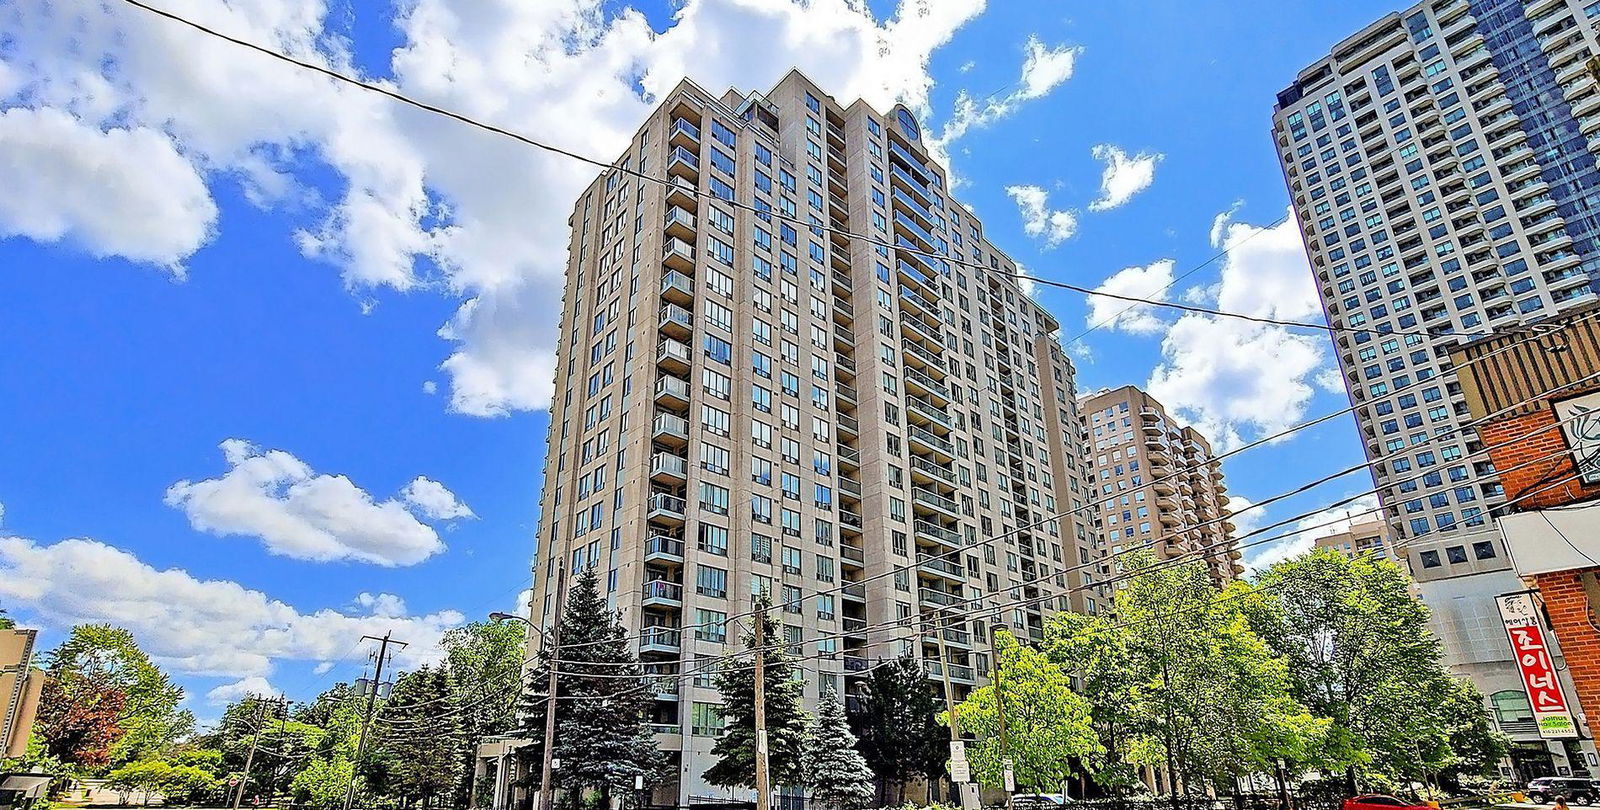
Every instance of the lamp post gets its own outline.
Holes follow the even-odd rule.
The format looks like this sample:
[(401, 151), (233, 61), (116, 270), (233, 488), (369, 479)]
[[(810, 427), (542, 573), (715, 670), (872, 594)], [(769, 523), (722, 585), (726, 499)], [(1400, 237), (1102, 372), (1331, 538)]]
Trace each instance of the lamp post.
[(556, 705), (560, 627), (560, 611), (566, 603), (566, 582), (564, 565), (557, 564), (556, 618), (549, 636), (528, 618), (517, 615), (499, 612), (490, 614), (490, 620), (513, 619), (524, 623), (539, 635), (544, 649), (548, 650), (550, 665), (547, 686), (545, 726), (543, 744), (543, 758), (540, 789), (540, 799), (537, 810), (554, 810), (552, 778), (554, 767), (553, 747), (555, 733)]

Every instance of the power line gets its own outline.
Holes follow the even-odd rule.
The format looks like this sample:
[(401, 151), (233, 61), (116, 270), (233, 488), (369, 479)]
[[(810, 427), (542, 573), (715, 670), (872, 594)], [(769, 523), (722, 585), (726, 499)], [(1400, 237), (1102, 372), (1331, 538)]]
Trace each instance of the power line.
[[(379, 94), (401, 103), (549, 153), (574, 160), (608, 171), (614, 171), (665, 187), (674, 185), (667, 178), (651, 175), (627, 165), (619, 165), (547, 143), (505, 128), (412, 97), (391, 88), (358, 79), (322, 65), (307, 61), (225, 33), (175, 13), (149, 5), (141, 0), (121, 0), (126, 4), (217, 38), (288, 64), (363, 90)], [(730, 207), (801, 226), (816, 233), (828, 233), (853, 241), (931, 259), (940, 262), (1068, 290), (1146, 305), (1331, 333), (1394, 335), (1415, 334), (1433, 339), (1454, 333), (1443, 330), (1384, 331), (1263, 317), (1167, 301), (1153, 300), (1100, 291), (1078, 285), (993, 268), (980, 262), (954, 258), (946, 254), (901, 245), (834, 226), (809, 222), (798, 217), (759, 209), (750, 204), (717, 197)], [(1487, 333), (1455, 333), (1462, 337), (1476, 337)], [(707, 196), (697, 189), (686, 189), (696, 197)]]
[[(1442, 330), (1403, 331), (1394, 330), (1386, 332), (1257, 316), (1173, 302), (1153, 300), (1107, 292), (1012, 271), (1004, 271), (937, 253), (909, 248), (831, 226), (813, 224), (794, 217), (759, 211), (752, 206), (732, 201), (725, 201), (734, 207), (797, 223), (814, 231), (823, 231), (876, 246), (931, 258), (944, 263), (968, 267), (1038, 284), (1144, 305), (1176, 309), (1186, 312), (1236, 318), (1263, 324), (1337, 333), (1394, 335), (1417, 334), (1431, 339), (1451, 334)], [(419, 100), (381, 86), (361, 81), (320, 65), (295, 58), (248, 41), (227, 35), (196, 22), (135, 0), (123, 0), (128, 4), (218, 38), (295, 66), (371, 92), (379, 93), (407, 105), (512, 139), (533, 147), (609, 170), (618, 171), (665, 186), (668, 181), (625, 166), (620, 167), (560, 148)]]
[[(1216, 456), (1206, 461), (1188, 464), (1165, 476), (1158, 477), (1142, 485), (1142, 490), (1164, 482), (1177, 480), (1205, 466), (1279, 440), (1289, 435), (1355, 411), (1360, 405), (1352, 406), (1306, 421)], [(958, 560), (965, 553), (1015, 535), (1064, 519), (1074, 517), (1094, 507), (1115, 501), (1120, 495), (1113, 493), (1072, 508), (962, 546), (950, 551), (919, 558), (919, 560)], [(1396, 451), (1365, 461), (1289, 493), (1254, 503), (1244, 509), (1230, 511), (1228, 517), (1284, 499), (1315, 485), (1365, 469), (1400, 452)], [(842, 592), (849, 586), (868, 583), (888, 578), (896, 573), (895, 568), (861, 579), (801, 595), (799, 601)], [(1537, 337), (1530, 335), (1473, 359), (1462, 365), (1472, 365), (1518, 347)], [(1433, 434), (1422, 442), (1408, 447), (1407, 451), (1421, 445), (1467, 429), (1482, 420), (1465, 422), (1446, 432)], [(1431, 379), (1417, 381), (1390, 392), (1395, 395), (1436, 382)], [(1226, 521), (1226, 517), (1183, 528), (1184, 534), (1218, 522)], [(749, 611), (728, 616), (727, 620), (742, 618), (754, 614)], [(1584, 315), (1581, 320), (1600, 318), (1600, 310)], [(1503, 409), (1485, 417), (1487, 419), (1509, 411)], [(629, 636), (632, 641), (641, 639), (644, 633)], [(685, 625), (681, 629), (690, 629), (705, 625)], [(598, 641), (584, 643), (578, 646), (605, 643)]]
[[(1221, 547), (1246, 548), (1297, 535), (1316, 527), (1306, 527), (1281, 535), (1243, 544), (1237, 543), (1237, 539), (1245, 539), (1323, 512), (1328, 509), (1348, 504), (1366, 495), (1378, 493), (1379, 487), (1368, 491), (1355, 494), (1315, 510), (1290, 517), (1252, 531), (1236, 539), (1230, 538), (1186, 551), (1178, 556), (1129, 574), (1125, 572), (1106, 580), (1080, 586), (1067, 586), (1066, 592), (1051, 593), (998, 606), (981, 608), (982, 612), (1014, 608), (1033, 602), (1040, 603), (1072, 593), (1094, 587), (1104, 587), (1129, 578), (1134, 575), (1158, 568), (1174, 562), (1185, 562), (1184, 557), (1198, 555), (1197, 559), (1204, 559), (1212, 556), (1201, 552), (1217, 550)], [(1554, 423), (1535, 428), (1522, 435), (1508, 439), (1500, 443), (1482, 448), (1464, 457), (1472, 458), (1509, 445), (1522, 442), (1535, 435), (1560, 427), (1566, 421), (1559, 421)], [(1555, 392), (1594, 379), (1600, 379), (1600, 371), (1585, 378), (1534, 396), (1522, 402), (1514, 403), (1501, 411), (1484, 416), (1485, 420), (1499, 415), (1535, 399), (1546, 397)], [(1033, 579), (1011, 585), (1012, 590), (1038, 584), (1045, 580), (1083, 569), (1086, 565), (1080, 564), (1065, 569), (1051, 570)], [(895, 620), (844, 632), (816, 637), (813, 641), (841, 638), (896, 625)], [(1511, 472), (1566, 452), (1558, 451), (1507, 469), (1502, 472)], [(1101, 564), (1112, 559), (1144, 550), (1145, 546), (1141, 545), (1123, 551), (1104, 559), (1087, 565)], [(579, 677), (633, 677), (598, 673), (575, 673), (569, 673)], [(1321, 479), (1325, 482), (1363, 468), (1359, 466)], [(1413, 476), (1398, 480), (1396, 484), (1423, 478), (1428, 474), (1420, 471)], [(1261, 502), (1264, 504), (1276, 500), (1281, 496)], [(1347, 518), (1335, 518), (1328, 523), (1337, 522)], [(558, 661), (550, 662), (558, 666), (563, 662)], [(1302, 491), (1309, 487), (1302, 487), (1295, 491)], [(1433, 439), (1446, 434), (1436, 434)], [(978, 600), (962, 600), (973, 603)], [(790, 604), (803, 600), (792, 600)], [(772, 647), (790, 646), (783, 644)], [(1568, 420), (1577, 418), (1576, 414)]]
[[(637, 676), (562, 670), (561, 675), (579, 678), (642, 680), (643, 684), (606, 695), (558, 696), (559, 700), (605, 700), (632, 693), (660, 688), (661, 682), (686, 680), (708, 674), (749, 669), (753, 666), (728, 666), (744, 656), (792, 648), (798, 645), (786, 642), (695, 659), (696, 668), (675, 673), (643, 673)], [(937, 618), (892, 621), (854, 631), (859, 632), (887, 629), (906, 629), (912, 637), (926, 636), (930, 631), (937, 634), (967, 624), (975, 618), (969, 614), (941, 624)], [(1237, 594), (1224, 595), (1201, 604), (1133, 622), (1118, 621), (1093, 630), (1100, 633), (1179, 616), (1194, 610), (1209, 608), (1220, 602), (1262, 593), (1289, 584), (1286, 579)], [(1202, 562), (1205, 555), (1196, 556), (1198, 549), (1118, 576), (1108, 581), (1075, 587), (1069, 590), (1078, 590), (1130, 580), (1159, 570)], [(1062, 594), (1049, 594), (997, 605), (982, 606), (970, 612), (997, 616), (1007, 610), (1057, 598)], [(1276, 526), (1299, 521), (1370, 493), (1360, 493), (1311, 512), (1303, 513), (1249, 533), (1246, 537), (1265, 532)], [(1344, 521), (1349, 517), (1336, 517), (1321, 523), (1250, 543), (1246, 547), (1302, 535), (1306, 532)], [(1565, 421), (1536, 428), (1523, 435), (1475, 452), (1473, 456), (1527, 439), (1535, 434), (1564, 425)], [(838, 652), (819, 652), (815, 654), (792, 656), (789, 662), (806, 671), (817, 671), (803, 666), (803, 662), (838, 658)], [(1505, 509), (1552, 487), (1562, 485), (1578, 477), (1574, 475), (1499, 505), (1496, 509)], [(1543, 456), (1523, 462), (1503, 471), (1510, 472), (1565, 454), (1567, 450), (1557, 450)], [(891, 656), (852, 674), (860, 674), (898, 663), (899, 656)], [(1398, 550), (1426, 539), (1413, 538), (1389, 543), (1389, 548)], [(1376, 551), (1367, 551), (1357, 557), (1374, 555)], [(941, 667), (952, 663), (941, 659)], [(809, 639), (813, 643), (828, 637)], [(423, 722), (409, 728), (422, 728)], [(936, 616), (949, 611), (937, 611)], [(528, 658), (525, 663), (539, 659)]]
[[(1191, 267), (1158, 289), (1148, 294), (1153, 298), (1158, 297), (1190, 276), (1221, 258), (1228, 255), (1230, 251), (1243, 245), (1287, 221), (1290, 214), (1286, 214), (1267, 226), (1256, 230), (1236, 243), (1214, 253), (1202, 262)], [(1107, 317), (1100, 319), (1061, 344), (1065, 347), (1074, 344), (1090, 333), (1111, 323), (1144, 304), (1134, 303)]]

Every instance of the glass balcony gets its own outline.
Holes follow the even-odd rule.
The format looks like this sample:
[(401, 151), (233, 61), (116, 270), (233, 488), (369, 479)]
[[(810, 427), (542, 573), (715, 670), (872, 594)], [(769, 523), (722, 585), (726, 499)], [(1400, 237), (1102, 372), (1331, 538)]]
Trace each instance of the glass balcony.
[(683, 585), (665, 580), (652, 580), (645, 583), (643, 587), (643, 604), (646, 606), (681, 607)]
[(681, 177), (692, 182), (697, 181), (699, 173), (699, 160), (697, 154), (682, 146), (676, 146), (669, 152), (667, 166), (668, 175), (676, 177)]

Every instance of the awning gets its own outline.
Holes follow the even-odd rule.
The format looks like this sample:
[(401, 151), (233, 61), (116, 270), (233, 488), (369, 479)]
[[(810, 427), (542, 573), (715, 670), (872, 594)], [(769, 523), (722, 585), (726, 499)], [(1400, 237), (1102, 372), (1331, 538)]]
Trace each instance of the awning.
[(20, 793), (25, 797), (43, 797), (52, 777), (47, 775), (27, 774), (11, 774), (0, 776), (0, 791), (15, 791)]

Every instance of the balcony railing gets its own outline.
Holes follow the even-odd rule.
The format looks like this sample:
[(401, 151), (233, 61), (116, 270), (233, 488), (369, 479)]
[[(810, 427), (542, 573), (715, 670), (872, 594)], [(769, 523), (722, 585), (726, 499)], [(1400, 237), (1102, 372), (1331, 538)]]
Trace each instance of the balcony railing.
[(918, 533), (941, 540), (951, 545), (959, 545), (961, 540), (958, 532), (939, 525), (931, 521), (916, 518), (913, 523), (914, 530)]
[(948, 455), (954, 455), (954, 448), (951, 442), (923, 428), (913, 425), (908, 427), (908, 435), (925, 444), (942, 450)]
[(954, 515), (959, 513), (959, 505), (952, 499), (920, 487), (912, 487), (912, 499), (914, 503), (919, 503), (946, 511)]
[(652, 580), (643, 584), (643, 598), (648, 599), (661, 599), (681, 602), (683, 589), (681, 584), (663, 580)]

